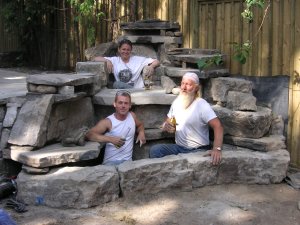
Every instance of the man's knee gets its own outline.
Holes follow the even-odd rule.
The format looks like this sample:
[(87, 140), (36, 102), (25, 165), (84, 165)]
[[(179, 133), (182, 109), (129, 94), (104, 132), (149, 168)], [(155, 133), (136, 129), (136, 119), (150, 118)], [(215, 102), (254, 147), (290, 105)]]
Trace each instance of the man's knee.
[(150, 148), (149, 155), (150, 158), (158, 158), (162, 157), (160, 155), (160, 145), (156, 144), (158, 145), (155, 145)]

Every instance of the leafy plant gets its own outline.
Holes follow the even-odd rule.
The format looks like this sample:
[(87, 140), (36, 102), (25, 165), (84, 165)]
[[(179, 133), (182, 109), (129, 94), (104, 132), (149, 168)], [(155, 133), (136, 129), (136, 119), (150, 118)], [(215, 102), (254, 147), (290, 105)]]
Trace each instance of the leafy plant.
[[(240, 44), (236, 42), (232, 42), (234, 53), (233, 59), (241, 63), (241, 64), (245, 64), (250, 54), (252, 47), (252, 43), (248, 39), (245, 43), (241, 44)], [(241, 14), (242, 17), (248, 20), (249, 23), (253, 22), (253, 17), (254, 15), (252, 9), (256, 6), (262, 9), (264, 8), (265, 4), (265, 0), (245, 0), (245, 2), (246, 6), (244, 10)], [(265, 10), (263, 18), (259, 27), (255, 35), (254, 34), (254, 38), (257, 37), (257, 36), (261, 29), (265, 18), (267, 13), (270, 6), (270, 0), (268, 0), (268, 4)]]
[(200, 70), (202, 70), (210, 67), (214, 65), (219, 66), (219, 65), (223, 65), (224, 62), (221, 55), (217, 55), (209, 58), (205, 58), (198, 60), (197, 65)]
[(246, 6), (246, 7), (242, 13), (241, 14), (243, 18), (247, 19), (249, 23), (253, 22), (253, 15), (252, 8), (255, 6), (257, 6), (261, 8), (264, 8), (265, 2), (265, 0), (245, 0)]
[(241, 64), (245, 64), (250, 54), (252, 48), (252, 44), (248, 39), (246, 42), (240, 45), (240, 44), (236, 42), (232, 42), (234, 51), (233, 59), (241, 63)]
[(67, 0), (75, 9), (76, 12), (75, 21), (78, 22), (87, 27), (87, 35), (88, 45), (90, 46), (94, 45), (96, 37), (95, 28), (93, 23), (95, 18), (98, 23), (100, 19), (106, 15), (102, 12), (97, 12), (97, 11), (94, 0), (86, 0), (82, 1), (78, 0)]

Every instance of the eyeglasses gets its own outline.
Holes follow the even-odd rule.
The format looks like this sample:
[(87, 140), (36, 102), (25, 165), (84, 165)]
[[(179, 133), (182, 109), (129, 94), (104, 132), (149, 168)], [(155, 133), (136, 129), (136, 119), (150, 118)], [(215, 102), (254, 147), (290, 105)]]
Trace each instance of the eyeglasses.
[(126, 95), (124, 96), (128, 95), (126, 96), (131, 96), (131, 93), (129, 91), (125, 90), (120, 90), (116, 92), (116, 96)]

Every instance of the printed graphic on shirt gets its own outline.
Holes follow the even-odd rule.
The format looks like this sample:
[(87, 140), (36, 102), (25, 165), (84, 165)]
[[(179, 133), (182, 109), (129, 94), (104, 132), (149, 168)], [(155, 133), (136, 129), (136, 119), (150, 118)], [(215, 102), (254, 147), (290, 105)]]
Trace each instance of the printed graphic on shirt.
[(127, 83), (131, 80), (133, 75), (131, 70), (129, 69), (124, 69), (120, 71), (118, 75), (119, 76), (119, 80), (125, 83)]

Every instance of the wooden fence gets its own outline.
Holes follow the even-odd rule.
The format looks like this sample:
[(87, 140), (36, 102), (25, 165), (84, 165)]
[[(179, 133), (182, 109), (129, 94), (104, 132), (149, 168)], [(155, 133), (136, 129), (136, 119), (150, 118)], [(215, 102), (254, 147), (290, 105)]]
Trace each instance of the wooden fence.
[[(242, 0), (121, 0), (116, 0), (117, 6), (115, 16), (111, 12), (111, 4), (113, 0), (97, 0), (97, 10), (105, 13), (105, 17), (98, 22), (94, 22), (96, 38), (96, 44), (111, 41), (114, 35), (111, 29), (112, 21), (124, 22), (145, 19), (159, 19), (179, 22), (183, 36), (183, 47), (192, 48), (216, 48), (228, 55), (227, 65), (232, 74), (236, 74), (256, 76), (290, 75), (289, 96), (289, 115), (288, 138), (288, 148), (291, 154), (291, 163), (300, 167), (300, 41), (300, 15), (297, 11), (300, 7), (300, 0), (266, 0), (266, 7), (262, 10), (258, 8), (254, 8), (254, 19), (253, 23), (248, 23), (240, 17), (244, 7)], [(56, 58), (55, 65), (74, 67), (77, 60), (84, 60), (83, 52), (88, 46), (86, 24), (80, 24), (78, 40), (76, 40), (73, 11), (64, 1), (58, 1), (56, 7), (71, 10), (57, 12), (56, 36), (50, 36), (57, 39), (55, 47), (56, 51)], [(242, 43), (249, 39), (253, 45), (250, 56), (246, 64), (242, 65), (232, 59), (233, 49), (231, 42)], [(3, 40), (1, 37), (0, 42), (0, 51)]]

